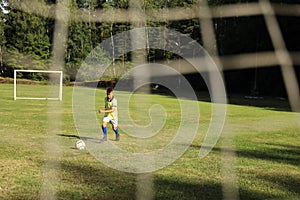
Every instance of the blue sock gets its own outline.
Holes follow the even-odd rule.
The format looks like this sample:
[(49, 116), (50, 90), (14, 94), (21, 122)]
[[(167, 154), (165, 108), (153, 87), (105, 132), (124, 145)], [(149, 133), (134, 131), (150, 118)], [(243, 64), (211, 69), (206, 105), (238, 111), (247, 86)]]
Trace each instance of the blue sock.
[(120, 134), (118, 133), (118, 129), (117, 127), (114, 131), (116, 134), (116, 135)]
[(102, 128), (104, 136), (108, 135), (107, 134), (107, 128), (102, 126)]

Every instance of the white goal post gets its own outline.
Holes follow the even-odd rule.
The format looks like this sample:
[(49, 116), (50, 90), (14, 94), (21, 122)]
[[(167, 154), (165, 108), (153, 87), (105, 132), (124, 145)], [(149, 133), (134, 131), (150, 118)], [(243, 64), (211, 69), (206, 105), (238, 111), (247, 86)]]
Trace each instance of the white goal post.
[[(63, 72), (61, 71), (57, 71), (39, 70), (14, 70), (14, 100), (21, 99), (39, 100), (62, 100), (62, 90), (63, 76)], [(57, 93), (57, 97), (22, 97), (17, 96), (17, 73), (19, 72), (36, 73), (43, 73), (58, 74), (59, 76), (59, 88)]]

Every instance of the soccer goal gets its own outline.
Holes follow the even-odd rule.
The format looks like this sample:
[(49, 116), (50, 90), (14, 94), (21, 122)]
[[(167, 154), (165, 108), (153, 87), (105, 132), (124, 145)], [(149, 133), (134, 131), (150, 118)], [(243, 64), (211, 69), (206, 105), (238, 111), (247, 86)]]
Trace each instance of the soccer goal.
[(35, 70), (14, 70), (14, 100), (20, 99), (41, 100), (62, 100), (62, 91), (63, 71)]

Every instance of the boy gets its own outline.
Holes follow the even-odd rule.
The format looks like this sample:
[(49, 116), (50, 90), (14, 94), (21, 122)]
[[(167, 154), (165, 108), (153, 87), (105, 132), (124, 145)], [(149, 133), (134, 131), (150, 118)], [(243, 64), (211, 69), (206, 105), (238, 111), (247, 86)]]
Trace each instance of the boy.
[(120, 135), (118, 132), (118, 117), (117, 104), (117, 100), (114, 96), (114, 93), (113, 88), (108, 88), (106, 92), (107, 96), (106, 98), (105, 96), (105, 110), (99, 110), (99, 113), (104, 113), (104, 115), (102, 125), (102, 130), (104, 135), (101, 141), (107, 141), (107, 123), (111, 123), (112, 124), (112, 128), (114, 131), (116, 135), (116, 141), (119, 141), (120, 139)]

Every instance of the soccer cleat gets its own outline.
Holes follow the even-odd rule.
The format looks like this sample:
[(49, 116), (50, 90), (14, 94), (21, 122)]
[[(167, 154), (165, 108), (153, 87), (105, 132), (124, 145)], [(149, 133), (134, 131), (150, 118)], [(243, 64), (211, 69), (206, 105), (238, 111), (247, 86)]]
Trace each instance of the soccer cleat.
[(102, 142), (107, 141), (107, 136), (105, 136), (99, 141)]
[(116, 134), (116, 141), (119, 141), (120, 139), (120, 134)]

